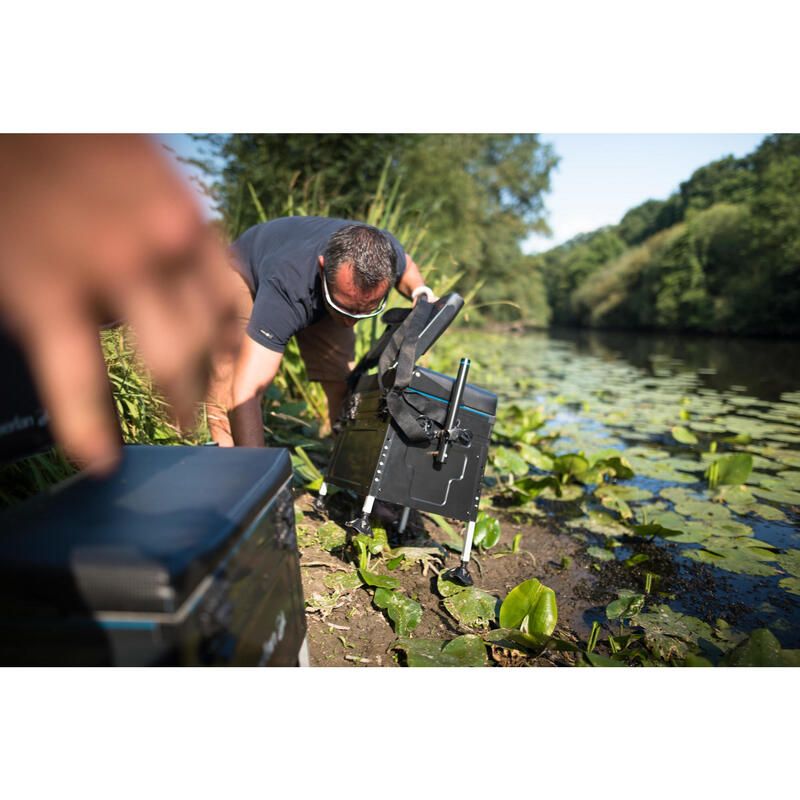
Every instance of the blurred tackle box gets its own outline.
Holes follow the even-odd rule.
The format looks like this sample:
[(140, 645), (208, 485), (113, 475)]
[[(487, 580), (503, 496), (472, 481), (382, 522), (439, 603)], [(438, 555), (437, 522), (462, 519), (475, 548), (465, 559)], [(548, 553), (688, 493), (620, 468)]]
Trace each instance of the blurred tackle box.
[(0, 515), (0, 665), (254, 665), (289, 666), (307, 662), (304, 611), (295, 529), (290, 457), (286, 449), (149, 446), (126, 446), (120, 470), (102, 481), (81, 474)]

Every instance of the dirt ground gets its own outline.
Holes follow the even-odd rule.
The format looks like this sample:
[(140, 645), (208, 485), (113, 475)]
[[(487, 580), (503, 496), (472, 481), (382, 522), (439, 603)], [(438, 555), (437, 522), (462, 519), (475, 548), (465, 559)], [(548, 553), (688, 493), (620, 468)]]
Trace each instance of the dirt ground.
[[(501, 538), (497, 545), (482, 554), (474, 549), (470, 569), (476, 587), (495, 596), (500, 603), (512, 588), (533, 577), (556, 592), (558, 615), (556, 636), (586, 645), (594, 620), (604, 626), (596, 652), (608, 655), (602, 643), (611, 628), (605, 618), (604, 607), (617, 597), (617, 589), (644, 591), (647, 570), (659, 573), (658, 593), (665, 598), (679, 596), (699, 599), (692, 611), (709, 622), (721, 615), (734, 623), (738, 610), (724, 584), (703, 564), (676, 567), (669, 544), (636, 539), (628, 543), (633, 551), (648, 555), (647, 566), (625, 566), (621, 560), (599, 562), (586, 553), (588, 545), (602, 544), (602, 538), (566, 527), (555, 517), (525, 517), (492, 508), (490, 513), (501, 521)], [(374, 588), (363, 585), (339, 591), (325, 584), (326, 577), (355, 570), (358, 558), (351, 544), (325, 549), (314, 533), (330, 519), (340, 525), (355, 515), (356, 507), (342, 495), (334, 497), (324, 515), (312, 510), (313, 495), (305, 493), (296, 498), (296, 507), (304, 514), (297, 524), (311, 666), (404, 666), (404, 652), (390, 649), (398, 637), (386, 612), (373, 603)], [(386, 525), (391, 546), (428, 548), (428, 558), (389, 572), (385, 559), (373, 562), (371, 569), (400, 579), (400, 590), (422, 605), (422, 619), (411, 636), (447, 640), (466, 633), (486, 634), (486, 630), (466, 628), (448, 613), (436, 589), (438, 573), (460, 564), (460, 554), (446, 547), (450, 539), (429, 515), (413, 511), (402, 541), (398, 541), (391, 525)], [(547, 652), (535, 658), (519, 651), (490, 646), (489, 651), (491, 666), (574, 666), (576, 657), (567, 652)], [(462, 523), (449, 520), (457, 536), (463, 533)], [(516, 552), (509, 552), (518, 533), (522, 535)]]
[[(332, 501), (325, 516), (312, 511), (312, 496), (304, 493), (295, 503), (305, 516), (297, 523), (301, 550), (300, 562), (306, 608), (311, 666), (402, 666), (403, 652), (389, 650), (397, 638), (387, 614), (372, 603), (374, 588), (363, 585), (340, 593), (325, 584), (325, 578), (337, 572), (354, 570), (357, 560), (353, 547), (349, 544), (326, 551), (312, 534), (329, 518), (342, 525), (355, 509)], [(512, 588), (532, 577), (554, 590), (558, 604), (557, 634), (566, 639), (586, 641), (592, 624), (587, 613), (606, 592), (597, 592), (597, 572), (592, 569), (592, 559), (586, 555), (584, 543), (554, 527), (548, 520), (525, 525), (497, 512), (491, 512), (501, 519), (501, 539), (497, 545), (485, 553), (474, 551), (470, 571), (477, 587), (503, 600)], [(390, 573), (401, 581), (399, 589), (422, 604), (422, 619), (412, 636), (448, 640), (462, 634), (485, 632), (464, 627), (446, 611), (436, 589), (437, 573), (460, 564), (460, 554), (443, 546), (449, 539), (430, 516), (413, 511), (401, 545), (433, 549), (429, 559)], [(493, 663), (507, 665), (569, 665), (571, 654), (549, 654), (535, 659), (524, 657), (520, 652), (493, 648)], [(522, 534), (516, 553), (508, 552), (516, 535)], [(451, 522), (456, 534), (462, 534), (461, 523)], [(387, 526), (392, 546), (397, 546), (391, 527)], [(613, 591), (605, 602), (615, 598)], [(379, 571), (386, 572), (385, 562)]]

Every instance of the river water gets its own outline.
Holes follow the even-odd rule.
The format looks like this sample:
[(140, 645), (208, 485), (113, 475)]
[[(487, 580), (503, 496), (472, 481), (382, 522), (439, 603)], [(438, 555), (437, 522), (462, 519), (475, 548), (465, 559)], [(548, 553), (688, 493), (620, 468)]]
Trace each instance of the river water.
[[(455, 334), (434, 357), (431, 366), (444, 372), (453, 371), (447, 362), (468, 355), (473, 361), (469, 382), (499, 393), (501, 410), (513, 404), (541, 407), (549, 417), (543, 431), (554, 438), (540, 446), (556, 455), (580, 452), (591, 460), (594, 454), (615, 453), (627, 459), (636, 473), (633, 479), (614, 481), (628, 499), (627, 517), (595, 493), (597, 485), (576, 483), (567, 502), (541, 504), (546, 513), (554, 515), (566, 534), (585, 536), (588, 544), (603, 545), (611, 557), (622, 560), (631, 556), (630, 536), (620, 535), (619, 524), (638, 525), (656, 522), (672, 532), (663, 539), (679, 570), (702, 564), (712, 573), (715, 599), (738, 609), (735, 622), (744, 631), (767, 626), (785, 647), (800, 647), (800, 371), (800, 345), (798, 341), (564, 330), (519, 335)], [(713, 462), (744, 453), (753, 458), (743, 482), (711, 488), (706, 471)], [(702, 597), (671, 597), (670, 608), (694, 614), (704, 606)]]

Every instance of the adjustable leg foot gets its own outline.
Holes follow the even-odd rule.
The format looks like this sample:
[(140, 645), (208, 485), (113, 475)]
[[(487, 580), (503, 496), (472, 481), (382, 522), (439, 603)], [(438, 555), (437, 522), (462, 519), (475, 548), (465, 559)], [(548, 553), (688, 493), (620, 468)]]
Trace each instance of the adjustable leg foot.
[(312, 503), (312, 508), (317, 512), (322, 514), (327, 511), (326, 499), (327, 491), (327, 486), (325, 482), (323, 482), (320, 487), (317, 496)]
[(462, 586), (472, 586), (474, 582), (467, 568), (467, 562), (462, 561), (462, 563), (457, 567), (446, 571), (443, 575), (444, 579), (457, 583)]
[(361, 534), (372, 537), (373, 535), (369, 520), (369, 516), (374, 505), (375, 497), (368, 495), (365, 499), (361, 514), (354, 519), (346, 523), (346, 527), (357, 534)]
[(361, 534), (369, 537), (373, 536), (368, 514), (363, 513), (352, 520), (349, 521), (344, 525), (355, 534)]
[(444, 577), (463, 586), (471, 586), (474, 582), (468, 570), (467, 566), (469, 562), (475, 527), (475, 521), (468, 522), (461, 562), (460, 566), (444, 573)]

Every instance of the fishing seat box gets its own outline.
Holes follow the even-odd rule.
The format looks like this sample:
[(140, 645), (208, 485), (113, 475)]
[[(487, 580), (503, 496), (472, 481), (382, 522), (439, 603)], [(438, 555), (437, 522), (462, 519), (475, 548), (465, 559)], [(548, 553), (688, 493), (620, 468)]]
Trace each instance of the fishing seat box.
[[(383, 501), (464, 521), (474, 521), (477, 516), (482, 483), (497, 406), (497, 395), (470, 384), (465, 384), (456, 419), (462, 435), (451, 440), (447, 462), (436, 464), (435, 453), (455, 382), (451, 377), (417, 366), (403, 395), (420, 422), (433, 435), (429, 441), (410, 441), (387, 409), (377, 375), (365, 375), (360, 378), (353, 395), (325, 477), (326, 482)], [(391, 386), (393, 375), (390, 371), (384, 385)]]
[[(356, 531), (369, 532), (367, 517), (375, 499), (405, 507), (398, 531), (403, 532), (410, 509), (432, 512), (468, 522), (468, 541), (477, 516), (482, 482), (497, 405), (497, 395), (466, 383), (470, 359), (462, 358), (457, 380), (416, 365), (417, 361), (445, 331), (465, 303), (455, 291), (430, 304), (422, 295), (412, 310), (393, 309), (382, 316), (387, 329), (351, 373), (347, 381), (350, 391), (338, 418), (339, 433), (320, 494), (327, 492), (327, 482), (366, 497), (361, 518), (347, 524)], [(368, 372), (377, 366), (377, 374)]]
[(292, 468), (286, 449), (165, 446), (125, 446), (122, 465), (110, 478), (97, 480), (82, 474), (0, 515), (0, 665), (252, 665), (291, 666), (305, 658), (305, 625), (291, 486)]

